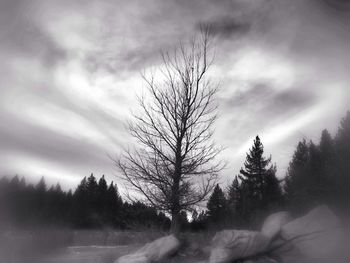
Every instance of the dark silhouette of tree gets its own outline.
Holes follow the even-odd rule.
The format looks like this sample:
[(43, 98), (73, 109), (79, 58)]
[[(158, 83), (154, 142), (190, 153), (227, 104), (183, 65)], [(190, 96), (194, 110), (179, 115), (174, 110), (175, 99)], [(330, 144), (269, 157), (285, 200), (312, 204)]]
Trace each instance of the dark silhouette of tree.
[(350, 156), (350, 111), (348, 111), (346, 115), (341, 121), (340, 126), (337, 133), (335, 140), (338, 150), (341, 154), (345, 158)]
[(350, 198), (350, 178), (349, 174), (350, 168), (350, 111), (348, 111), (345, 117), (341, 121), (340, 126), (337, 132), (336, 136), (334, 140), (334, 146), (336, 151), (337, 173), (335, 179), (336, 183), (336, 187), (338, 194), (338, 200), (339, 205), (342, 209), (350, 211), (350, 205), (348, 201)]
[(87, 182), (86, 177), (84, 177), (78, 186), (76, 190), (73, 195), (73, 200), (74, 226), (77, 227), (83, 228), (89, 226), (88, 217), (88, 211), (89, 203), (87, 186)]
[(228, 223), (230, 227), (240, 227), (245, 225), (246, 224), (245, 220), (242, 215), (245, 214), (243, 205), (246, 203), (244, 198), (246, 197), (247, 193), (247, 192), (244, 187), (245, 183), (241, 183), (239, 179), (239, 176), (235, 176), (235, 178), (229, 186), (227, 192), (227, 198), (228, 214), (229, 220), (228, 218)]
[(127, 183), (144, 196), (148, 202), (156, 208), (170, 213), (172, 217), (172, 232), (177, 233), (180, 227), (180, 211), (188, 210), (196, 204), (206, 199), (215, 185), (218, 172), (223, 168), (223, 163), (215, 160), (220, 151), (212, 141), (213, 132), (211, 128), (216, 118), (217, 104), (214, 99), (218, 88), (212, 85), (207, 74), (212, 61), (208, 51), (209, 45), (208, 38), (209, 34), (206, 30), (198, 41), (194, 41), (190, 47), (186, 48), (182, 45), (172, 54), (168, 53), (162, 54), (164, 67), (161, 71), (164, 81), (157, 81), (154, 76), (144, 78), (148, 86), (148, 97), (143, 97), (139, 100), (142, 111), (141, 115), (134, 115), (134, 122), (129, 125), (130, 134), (138, 141), (138, 147), (125, 151), (116, 163)]
[(241, 199), (241, 195), (240, 191), (241, 189), (240, 184), (238, 178), (238, 176), (236, 176), (232, 183), (228, 188), (227, 200), (230, 217), (234, 218), (237, 216), (238, 212), (238, 205)]
[(98, 182), (97, 193), (97, 211), (100, 216), (100, 224), (102, 225), (106, 225), (110, 223), (108, 220), (108, 214), (110, 213), (108, 210), (108, 188), (107, 183), (103, 175), (99, 180)]
[(106, 197), (106, 213), (108, 218), (108, 222), (113, 225), (118, 225), (122, 227), (126, 225), (123, 222), (123, 216), (125, 216), (123, 213), (123, 202), (118, 192), (117, 186), (112, 182), (111, 182), (107, 190)]
[(228, 214), (226, 213), (228, 212), (227, 201), (224, 193), (220, 187), (218, 183), (214, 189), (212, 194), (209, 199), (207, 203), (208, 217), (209, 220), (212, 225), (215, 226), (223, 225), (225, 222)]
[(306, 181), (309, 181), (308, 167), (309, 163), (309, 147), (305, 139), (299, 143), (293, 156), (288, 168), (287, 173), (285, 180), (285, 184), (284, 188), (287, 201), (290, 207), (297, 207), (302, 205), (306, 205), (304, 201), (309, 198), (307, 192)]
[(244, 166), (240, 171), (239, 177), (242, 182), (242, 196), (241, 200), (242, 212), (242, 217), (246, 220), (250, 222), (257, 219), (257, 217), (269, 210), (271, 206), (275, 206), (281, 199), (281, 191), (279, 183), (276, 177), (276, 167), (271, 164), (271, 157), (267, 158), (263, 157), (264, 149), (259, 137), (257, 136), (252, 147), (247, 154)]
[(284, 200), (282, 190), (280, 183), (280, 181), (276, 176), (277, 169), (275, 165), (273, 165), (272, 168), (267, 170), (267, 172), (265, 176), (263, 190), (262, 209), (267, 211), (265, 212), (270, 213), (277, 210), (279, 210), (284, 204)]
[(335, 148), (334, 141), (328, 131), (324, 130), (322, 133), (319, 145), (314, 144), (312, 141), (307, 144), (305, 140), (299, 143), (288, 169), (285, 181), (285, 188), (286, 198), (290, 207), (297, 213), (302, 213), (314, 206), (320, 203), (325, 203), (329, 205), (338, 201), (335, 192), (336, 192), (337, 164), (337, 155)]
[(35, 201), (36, 206), (35, 208), (37, 213), (38, 213), (42, 214), (38, 217), (41, 218), (43, 218), (47, 216), (46, 203), (46, 193), (47, 189), (44, 177), (43, 176), (35, 187), (35, 195), (36, 203)]
[(315, 176), (319, 177), (319, 196), (316, 198), (323, 203), (327, 203), (331, 206), (333, 202), (336, 202), (334, 194), (336, 190), (335, 187), (337, 170), (336, 163), (337, 154), (334, 146), (334, 141), (330, 134), (327, 130), (323, 130), (322, 133), (320, 142), (318, 147), (319, 151), (318, 162), (319, 162), (318, 174), (315, 174)]

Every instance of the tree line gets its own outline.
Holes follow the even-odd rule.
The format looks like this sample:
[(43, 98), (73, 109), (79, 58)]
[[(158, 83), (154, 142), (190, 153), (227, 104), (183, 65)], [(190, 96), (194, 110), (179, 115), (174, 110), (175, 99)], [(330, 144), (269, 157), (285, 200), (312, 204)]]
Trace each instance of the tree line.
[(285, 180), (284, 189), (288, 207), (296, 213), (301, 213), (318, 203), (325, 203), (340, 213), (346, 213), (350, 212), (350, 203), (349, 205), (350, 196), (350, 111), (346, 115), (342, 120), (338, 129), (334, 137), (325, 129), (322, 133), (320, 141), (317, 145), (312, 141), (308, 141), (304, 140), (300, 141), (290, 163)]
[(270, 213), (279, 210), (287, 210), (296, 215), (302, 214), (318, 204), (326, 204), (339, 214), (350, 214), (350, 127), (350, 111), (342, 120), (334, 138), (326, 129), (322, 132), (319, 143), (303, 140), (299, 142), (291, 160), (285, 177), (279, 180), (276, 176), (276, 165), (271, 164), (271, 157), (267, 158), (263, 157), (263, 147), (259, 137), (255, 139), (253, 146), (249, 152), (239, 175), (235, 176), (228, 188), (224, 190), (217, 184), (207, 203), (207, 209), (199, 213), (195, 211), (193, 215), (193, 229), (198, 230), (212, 227), (216, 228), (233, 227), (253, 227), (262, 222), (263, 218)]
[(39, 226), (55, 226), (68, 227), (77, 229), (82, 228), (86, 229), (97, 228), (138, 229), (152, 229), (165, 230), (169, 228), (170, 224), (169, 218), (163, 213), (159, 212), (155, 209), (141, 202), (129, 202), (123, 201), (118, 191), (117, 185), (112, 182), (108, 185), (103, 175), (98, 181), (92, 173), (88, 178), (84, 177), (73, 193), (70, 189), (68, 192), (62, 190), (59, 184), (48, 188), (43, 177), (36, 185), (27, 184), (24, 178), (14, 177), (10, 180), (6, 177), (2, 178), (0, 182), (0, 212), (1, 222), (6, 222), (12, 226), (28, 227)]
[[(264, 153), (264, 147), (258, 135), (255, 139), (253, 145), (246, 155), (246, 160), (238, 175), (232, 177), (231, 183), (225, 188), (216, 184), (209, 198), (205, 208), (182, 210), (179, 216), (179, 229), (194, 231), (232, 227), (243, 228), (258, 226), (268, 214), (278, 210), (287, 209), (296, 214), (301, 214), (317, 204), (327, 204), (336, 211), (343, 213), (350, 213), (350, 206), (348, 202), (350, 198), (350, 161), (350, 112), (348, 112), (341, 122), (334, 139), (327, 130), (323, 130), (319, 143), (303, 140), (298, 143), (284, 178), (279, 180), (276, 175), (277, 169), (270, 156), (266, 157)], [(147, 229), (170, 230), (170, 216), (158, 210), (153, 206), (140, 202), (127, 202), (123, 200), (118, 191), (117, 185), (112, 182), (108, 185), (103, 175), (98, 181), (92, 173), (89, 177), (84, 177), (73, 193), (70, 189), (67, 193), (61, 189), (60, 185), (47, 187), (43, 177), (37, 185), (27, 184), (24, 179), (16, 176), (10, 180), (5, 177), (0, 180), (0, 207), (2, 222), (8, 221), (15, 225), (23, 226), (44, 225), (66, 226), (76, 228), (98, 228), (107, 227), (121, 229)]]

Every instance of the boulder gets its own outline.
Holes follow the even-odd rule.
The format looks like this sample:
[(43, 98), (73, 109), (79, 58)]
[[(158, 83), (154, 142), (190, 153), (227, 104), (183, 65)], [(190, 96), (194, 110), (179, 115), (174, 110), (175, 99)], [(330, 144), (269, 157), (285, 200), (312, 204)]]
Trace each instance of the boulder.
[(176, 253), (180, 246), (180, 243), (178, 239), (172, 235), (160, 238), (152, 242), (147, 244), (132, 254), (124, 256), (118, 259), (115, 263), (145, 263), (158, 262), (175, 253)]
[(244, 260), (243, 263), (278, 263), (277, 261), (271, 258), (266, 256), (261, 256), (263, 257), (260, 257), (256, 259), (254, 259)]
[(119, 258), (116, 262), (117, 263), (151, 263), (145, 254), (140, 254), (136, 253), (134, 254), (126, 255)]
[(268, 254), (274, 259), (278, 262), (289, 263), (294, 263), (296, 262), (301, 263), (305, 263), (305, 258), (295, 246), (290, 242), (286, 242), (279, 237), (276, 237), (270, 244), (268, 250), (272, 251)]
[(342, 231), (340, 227), (340, 222), (333, 212), (326, 206), (319, 206), (314, 209), (304, 216), (296, 219), (281, 227), (281, 237), (284, 242), (290, 243), (301, 252), (302, 255), (311, 259), (323, 259), (330, 256), (335, 253), (338, 247), (340, 247), (342, 236)]
[(272, 214), (266, 218), (261, 229), (261, 233), (266, 236), (272, 239), (274, 238), (280, 233), (282, 226), (286, 224), (291, 221), (291, 216), (288, 212), (282, 211)]
[(221, 263), (230, 262), (234, 260), (247, 258), (258, 254), (264, 251), (269, 245), (270, 239), (258, 232), (242, 230), (222, 230), (224, 231), (217, 232), (213, 239), (213, 247), (211, 251), (210, 258), (210, 263)]

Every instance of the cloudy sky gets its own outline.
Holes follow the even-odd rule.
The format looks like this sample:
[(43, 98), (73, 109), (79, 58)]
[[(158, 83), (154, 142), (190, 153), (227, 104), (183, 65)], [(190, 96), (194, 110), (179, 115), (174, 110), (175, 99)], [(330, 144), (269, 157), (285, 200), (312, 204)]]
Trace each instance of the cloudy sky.
[(279, 177), (283, 176), (298, 141), (304, 138), (317, 141), (322, 129), (327, 128), (334, 133), (341, 117), (345, 115), (350, 99), (348, 88), (350, 77), (350, 5), (347, 0), (127, 0), (47, 0), (0, 0), (0, 176), (19, 174), (34, 182), (44, 175), (49, 183), (60, 182), (65, 188), (74, 187), (81, 178), (93, 172), (99, 176), (103, 174), (116, 181), (117, 172), (108, 156), (115, 156), (129, 141), (124, 124), (136, 106), (135, 95), (140, 94), (144, 85), (139, 72), (161, 65), (159, 52), (173, 49), (181, 40), (185, 41), (197, 33), (200, 25), (204, 23), (211, 26), (216, 47), (216, 60), (211, 72), (214, 80), (221, 83), (219, 117), (215, 130), (216, 141), (227, 148), (222, 156), (230, 163), (223, 173), (222, 182), (228, 182), (238, 172), (255, 135), (260, 134), (266, 150), (277, 164)]

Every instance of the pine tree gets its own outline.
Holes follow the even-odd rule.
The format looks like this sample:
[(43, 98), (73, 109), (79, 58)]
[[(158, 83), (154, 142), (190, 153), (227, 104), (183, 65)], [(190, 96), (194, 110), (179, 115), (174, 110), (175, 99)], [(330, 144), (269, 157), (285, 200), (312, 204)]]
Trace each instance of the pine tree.
[(88, 193), (87, 182), (86, 177), (84, 177), (78, 186), (73, 196), (73, 218), (74, 226), (79, 228), (83, 227), (87, 227), (89, 224), (87, 217), (88, 217), (88, 210), (89, 204)]
[(115, 225), (122, 227), (126, 225), (125, 219), (125, 215), (126, 213), (123, 208), (123, 203), (122, 199), (119, 194), (117, 186), (112, 182), (111, 182), (107, 190), (106, 201), (106, 205), (108, 212), (108, 222), (110, 222), (110, 224)]
[(269, 212), (275, 211), (282, 207), (284, 203), (284, 200), (280, 183), (280, 181), (276, 176), (276, 172), (277, 170), (276, 165), (273, 165), (267, 172), (265, 176), (263, 191), (262, 206), (262, 208)]
[(43, 192), (42, 193), (46, 191), (46, 185), (44, 177), (42, 177), (36, 186), (36, 188), (39, 192)]
[(88, 178), (86, 184), (89, 201), (93, 210), (96, 210), (97, 208), (98, 187), (98, 185), (96, 179), (92, 173)]
[(247, 152), (246, 160), (244, 164), (244, 168), (241, 169), (239, 178), (241, 179), (244, 189), (241, 191), (244, 191), (242, 199), (242, 204), (243, 216), (246, 220), (251, 222), (256, 219), (268, 210), (274, 203), (279, 201), (281, 191), (276, 175), (276, 170), (275, 166), (271, 164), (271, 157), (267, 158), (264, 157), (264, 148), (260, 140), (259, 136), (257, 136), (254, 141), (253, 147)]
[(309, 153), (309, 148), (306, 140), (301, 141), (303, 142), (299, 142), (299, 143), (293, 156), (288, 168), (287, 173), (285, 180), (285, 187), (284, 185), (285, 194), (289, 207), (296, 207), (304, 204), (303, 201), (307, 198), (307, 194), (305, 185), (305, 181), (308, 177)]
[(341, 121), (340, 126), (338, 130), (336, 138), (336, 142), (338, 145), (340, 151), (345, 153), (349, 156), (348, 154), (350, 154), (350, 111), (348, 111), (346, 115)]
[(97, 210), (99, 214), (100, 218), (102, 224), (107, 224), (108, 220), (108, 212), (109, 214), (108, 207), (108, 191), (107, 193), (108, 188), (107, 183), (103, 175), (99, 180), (98, 182), (97, 205)]
[(337, 154), (335, 150), (334, 140), (333, 139), (328, 131), (323, 129), (319, 146), (320, 154), (320, 172), (319, 176), (321, 177), (322, 196), (320, 200), (330, 205), (337, 201), (333, 198), (335, 198), (336, 190), (336, 175), (338, 172), (336, 166), (336, 162)]
[(320, 143), (317, 145), (311, 141), (307, 144), (305, 140), (299, 143), (287, 172), (285, 187), (286, 198), (289, 206), (295, 212), (299, 214), (303, 213), (318, 204), (323, 203), (330, 205), (336, 202), (336, 198), (337, 192), (336, 188), (337, 173), (336, 164), (337, 155), (334, 144), (334, 141), (328, 131), (324, 130), (321, 137)]
[(348, 111), (347, 114), (342, 120), (335, 139), (335, 147), (338, 154), (339, 162), (338, 166), (340, 171), (339, 171), (342, 175), (342, 180), (350, 182), (350, 176), (348, 176), (350, 169), (350, 115), (350, 111)]
[(228, 220), (231, 224), (236, 224), (236, 225), (240, 224), (241, 219), (240, 217), (241, 213), (240, 208), (241, 198), (241, 186), (238, 179), (238, 176), (235, 176), (235, 178), (230, 186), (229, 185), (227, 196), (227, 204), (229, 220)]
[(224, 193), (218, 184), (217, 184), (213, 191), (213, 192), (208, 201), (207, 206), (208, 214), (210, 222), (217, 225), (222, 224), (224, 220), (227, 215), (227, 201)]
[(338, 194), (337, 201), (341, 209), (350, 211), (350, 205), (348, 201), (350, 198), (350, 163), (350, 111), (348, 111), (345, 117), (341, 121), (340, 126), (336, 135), (335, 140), (334, 146), (337, 154), (336, 159), (336, 177), (335, 181), (336, 187)]
[(47, 191), (46, 183), (44, 178), (43, 176), (35, 187), (36, 199), (36, 208), (34, 213), (33, 213), (37, 218), (37, 222), (39, 223), (43, 223), (43, 220), (41, 220), (45, 217), (47, 217), (48, 211), (46, 199), (47, 195), (46, 191)]

